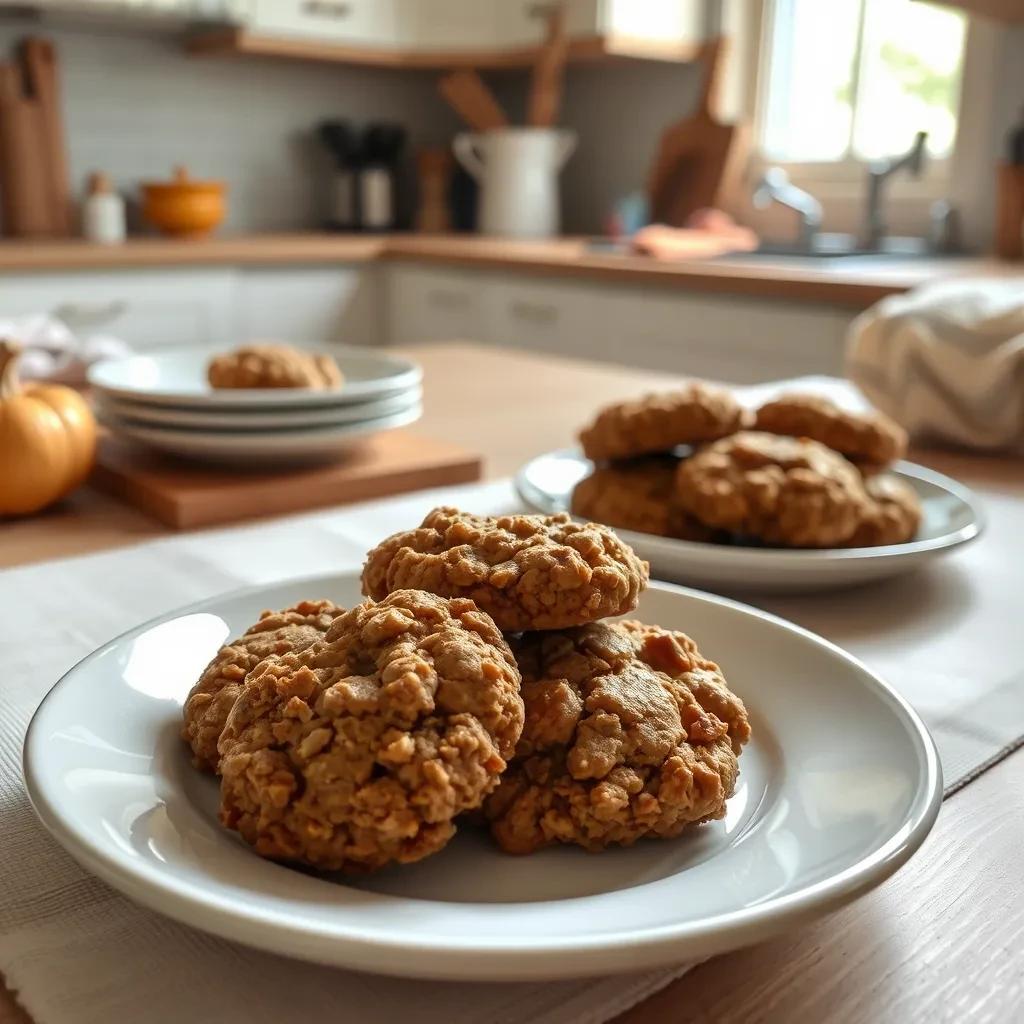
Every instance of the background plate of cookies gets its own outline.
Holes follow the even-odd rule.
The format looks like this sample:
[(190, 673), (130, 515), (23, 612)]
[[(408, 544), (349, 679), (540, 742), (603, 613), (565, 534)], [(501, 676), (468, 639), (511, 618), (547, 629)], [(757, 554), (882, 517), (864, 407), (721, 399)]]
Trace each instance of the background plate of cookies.
[(715, 589), (794, 592), (843, 587), (887, 578), (916, 568), (980, 535), (984, 522), (974, 494), (951, 478), (902, 459), (906, 449), (905, 431), (879, 412), (846, 410), (823, 395), (785, 392), (752, 408), (726, 389), (695, 381), (676, 390), (616, 404), (601, 410), (580, 433), (580, 446), (536, 457), (516, 475), (517, 493), (532, 509), (549, 514), (568, 510), (577, 518), (611, 525), (650, 565), (654, 577)]

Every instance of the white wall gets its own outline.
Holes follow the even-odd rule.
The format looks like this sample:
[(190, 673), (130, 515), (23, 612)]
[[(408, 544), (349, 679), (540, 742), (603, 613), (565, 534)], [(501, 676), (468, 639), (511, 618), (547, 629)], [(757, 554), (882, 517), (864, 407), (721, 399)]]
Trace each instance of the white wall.
[(0, 53), (9, 54), (17, 40), (32, 32), (52, 38), (58, 47), (71, 175), (77, 192), (92, 169), (109, 170), (118, 187), (133, 193), (139, 180), (168, 177), (175, 163), (185, 162), (194, 176), (223, 179), (230, 183), (228, 229), (238, 231), (277, 231), (317, 226), (324, 206), (317, 188), (329, 163), (313, 134), (313, 126), (325, 117), (388, 118), (405, 124), (414, 142), (447, 140), (457, 128), (456, 120), (436, 94), (434, 76), (301, 63), (296, 61), (186, 57), (179, 36), (60, 28), (7, 18), (0, 22)]

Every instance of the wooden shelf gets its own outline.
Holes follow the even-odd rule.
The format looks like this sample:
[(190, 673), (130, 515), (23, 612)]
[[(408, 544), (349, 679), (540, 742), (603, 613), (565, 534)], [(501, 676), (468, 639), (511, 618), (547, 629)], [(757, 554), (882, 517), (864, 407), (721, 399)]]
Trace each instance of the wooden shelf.
[(1024, 0), (936, 0), (942, 5), (960, 9), (970, 14), (975, 14), (1002, 21), (1024, 23)]
[[(345, 46), (292, 37), (259, 35), (242, 28), (227, 28), (197, 33), (187, 39), (187, 50), (194, 55), (271, 57), (320, 62), (341, 63), (364, 67), (415, 70), (442, 70), (469, 67), (481, 70), (503, 70), (531, 67), (539, 51), (534, 47), (507, 48), (490, 50), (416, 51)], [(569, 45), (568, 60), (573, 63), (593, 63), (640, 60), (670, 62), (688, 62), (701, 57), (705, 44), (659, 44), (646, 40), (623, 37), (595, 37), (573, 39)]]

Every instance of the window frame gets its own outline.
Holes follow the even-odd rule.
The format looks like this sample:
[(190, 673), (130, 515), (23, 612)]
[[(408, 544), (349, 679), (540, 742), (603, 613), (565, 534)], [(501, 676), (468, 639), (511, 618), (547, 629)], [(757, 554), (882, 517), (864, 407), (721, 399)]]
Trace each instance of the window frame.
[[(753, 0), (749, 14), (753, 21), (750, 28), (747, 58), (751, 58), (746, 104), (752, 127), (753, 151), (764, 165), (784, 168), (795, 185), (810, 191), (820, 200), (840, 200), (863, 196), (869, 161), (850, 153), (837, 161), (783, 161), (768, 156), (762, 148), (771, 74), (771, 61), (776, 0)], [(898, 199), (934, 200), (946, 195), (954, 175), (962, 140), (961, 128), (965, 94), (969, 92), (966, 74), (976, 63), (979, 33), (974, 18), (967, 18), (957, 106), (957, 131), (952, 151), (942, 158), (928, 157), (924, 173), (917, 179), (902, 174), (893, 179), (886, 191)]]

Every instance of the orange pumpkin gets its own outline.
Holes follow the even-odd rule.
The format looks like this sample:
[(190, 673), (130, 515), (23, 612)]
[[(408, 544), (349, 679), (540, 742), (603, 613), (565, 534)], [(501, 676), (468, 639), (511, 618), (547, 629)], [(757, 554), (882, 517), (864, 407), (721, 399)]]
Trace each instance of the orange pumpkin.
[(79, 393), (70, 388), (54, 384), (20, 384), (17, 371), (20, 348), (15, 342), (0, 340), (0, 515), (17, 515), (35, 512), (53, 503), (81, 484), (90, 472), (95, 457), (97, 428), (91, 409)]

